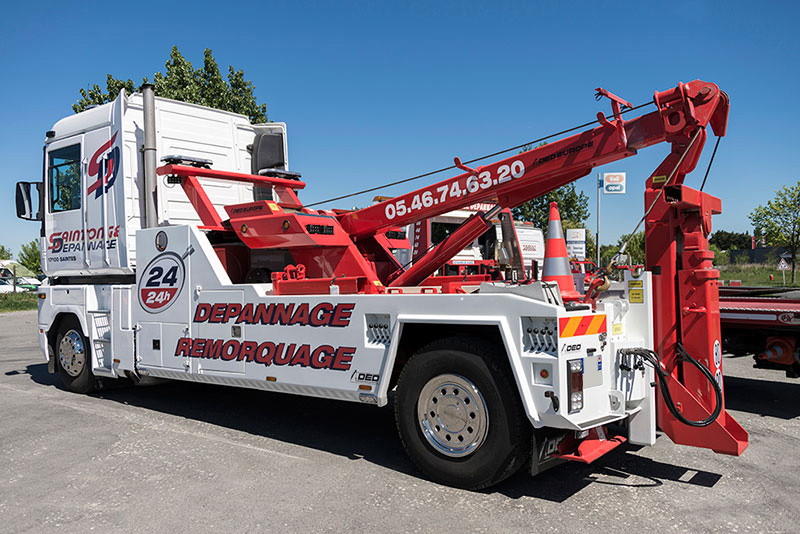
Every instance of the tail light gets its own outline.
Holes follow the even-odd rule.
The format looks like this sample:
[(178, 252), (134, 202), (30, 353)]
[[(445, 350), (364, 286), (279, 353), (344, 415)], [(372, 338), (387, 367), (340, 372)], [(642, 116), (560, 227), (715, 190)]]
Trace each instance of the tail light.
[(582, 410), (583, 406), (583, 359), (567, 360), (569, 393), (568, 410), (570, 414)]

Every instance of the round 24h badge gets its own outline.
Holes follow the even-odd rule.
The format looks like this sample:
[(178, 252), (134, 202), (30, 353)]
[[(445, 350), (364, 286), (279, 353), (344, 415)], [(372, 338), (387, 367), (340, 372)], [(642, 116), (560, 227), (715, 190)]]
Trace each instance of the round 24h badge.
[(167, 309), (178, 297), (184, 284), (185, 268), (182, 258), (178, 254), (171, 252), (165, 252), (154, 258), (147, 266), (138, 283), (138, 296), (140, 304), (145, 310), (151, 313), (158, 313)]

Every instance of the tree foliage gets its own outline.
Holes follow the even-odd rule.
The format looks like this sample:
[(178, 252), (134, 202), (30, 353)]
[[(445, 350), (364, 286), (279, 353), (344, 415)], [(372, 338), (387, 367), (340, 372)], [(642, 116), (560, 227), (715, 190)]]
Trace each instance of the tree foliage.
[(34, 240), (29, 243), (21, 245), (19, 254), (18, 255), (18, 259), (19, 263), (37, 275), (42, 273), (40, 258), (41, 258), (40, 251), (40, 245), (38, 240)]
[[(640, 231), (633, 235), (624, 253), (628, 256), (630, 265), (644, 265), (645, 261), (645, 231)], [(617, 254), (626, 241), (631, 237), (631, 234), (623, 234), (619, 239), (617, 243), (613, 245), (602, 245), (600, 249), (601, 255), (601, 266), (606, 267)]]
[(730, 232), (723, 230), (718, 230), (713, 233), (709, 239), (709, 244), (717, 246), (721, 250), (739, 250), (751, 248), (752, 243), (750, 234), (746, 232)]
[(546, 229), (548, 223), (550, 202), (557, 202), (558, 209), (565, 228), (583, 228), (589, 216), (589, 197), (584, 193), (577, 190), (575, 184), (569, 184), (534, 199), (512, 210), (514, 218), (518, 220), (531, 221), (537, 228)]
[(730, 261), (730, 256), (729, 249), (723, 249), (716, 245), (710, 242), (709, 247), (710, 251), (714, 252), (714, 257), (713, 264), (716, 266), (722, 266), (729, 265)]
[[(244, 77), (243, 71), (228, 67), (227, 82), (223, 77), (210, 49), (205, 49), (203, 67), (196, 70), (174, 45), (165, 66), (165, 73), (156, 72), (153, 77), (156, 96), (197, 104), (247, 115), (252, 123), (260, 123), (267, 122), (266, 104), (258, 104), (254, 93), (255, 86)], [(123, 80), (107, 74), (105, 91), (95, 83), (87, 89), (80, 89), (81, 98), (72, 107), (76, 113), (83, 111), (92, 105), (98, 105), (113, 101), (124, 87), (129, 94), (135, 90), (134, 82), (130, 79)], [(142, 83), (147, 83), (149, 78), (145, 77)]]
[(784, 247), (791, 253), (792, 272), (791, 281), (795, 284), (795, 272), (797, 252), (800, 247), (800, 180), (795, 185), (785, 186), (777, 191), (774, 198), (767, 202), (766, 206), (760, 205), (751, 212), (749, 217), (755, 229), (755, 235), (764, 236), (767, 242), (774, 246)]
[(7, 248), (3, 245), (0, 245), (0, 260), (7, 260), (12, 259), (13, 255), (11, 249)]

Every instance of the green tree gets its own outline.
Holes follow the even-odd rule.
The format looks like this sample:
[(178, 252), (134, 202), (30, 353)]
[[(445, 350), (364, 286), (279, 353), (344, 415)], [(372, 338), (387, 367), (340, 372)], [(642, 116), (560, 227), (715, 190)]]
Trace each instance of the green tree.
[(619, 247), (617, 244), (605, 244), (600, 246), (600, 260), (601, 266), (606, 267), (610, 262), (613, 257), (618, 253)]
[(18, 255), (18, 259), (19, 263), (37, 275), (42, 273), (42, 270), (40, 260), (40, 245), (38, 240), (34, 240), (29, 243), (21, 245), (20, 251)]
[(765, 236), (767, 240), (775, 246), (785, 247), (791, 254), (792, 273), (791, 278), (792, 283), (795, 283), (796, 258), (800, 242), (800, 180), (795, 185), (785, 186), (777, 191), (774, 198), (767, 202), (766, 206), (760, 205), (751, 212), (749, 217), (755, 229), (755, 235)]
[(751, 237), (749, 233), (745, 232), (730, 232), (723, 230), (718, 230), (713, 233), (709, 239), (709, 244), (717, 246), (721, 250), (739, 250), (751, 248)]
[(710, 251), (714, 252), (714, 258), (713, 262), (714, 266), (722, 266), (729, 265), (730, 261), (730, 254), (728, 250), (721, 249), (720, 247), (710, 242), (709, 247)]
[[(548, 224), (550, 203), (556, 201), (562, 221), (569, 221), (571, 228), (583, 228), (589, 216), (589, 198), (585, 193), (577, 191), (575, 184), (569, 184), (534, 199), (512, 210), (514, 218), (518, 220), (531, 221), (536, 227), (546, 230)], [(568, 227), (565, 222), (563, 226)]]
[(6, 246), (0, 245), (0, 260), (7, 260), (12, 259), (13, 255), (11, 249), (4, 247)]
[(638, 264), (642, 266), (645, 262), (645, 231), (641, 231), (631, 236), (631, 234), (625, 234), (621, 236), (618, 242), (618, 248), (621, 248), (624, 243), (631, 237), (625, 252), (630, 258), (630, 264), (634, 265)]
[[(624, 253), (629, 256), (629, 265), (643, 265), (645, 262), (645, 232), (641, 231), (633, 235)], [(616, 244), (608, 244), (600, 246), (601, 258), (601, 266), (606, 267), (615, 256), (616, 256), (631, 234), (623, 234)]]
[[(252, 123), (260, 123), (267, 122), (266, 104), (258, 104), (254, 93), (255, 86), (244, 77), (243, 71), (228, 67), (227, 82), (223, 77), (210, 49), (205, 49), (203, 67), (195, 70), (191, 62), (182, 55), (175, 45), (165, 66), (165, 73), (156, 72), (153, 77), (156, 96), (193, 103), (247, 115)], [(95, 83), (88, 89), (80, 89), (81, 98), (72, 107), (76, 113), (83, 111), (92, 105), (100, 105), (114, 100), (123, 87), (131, 94), (135, 89), (132, 79), (123, 80), (107, 74), (105, 91)], [(145, 77), (142, 82), (146, 84), (149, 78)]]

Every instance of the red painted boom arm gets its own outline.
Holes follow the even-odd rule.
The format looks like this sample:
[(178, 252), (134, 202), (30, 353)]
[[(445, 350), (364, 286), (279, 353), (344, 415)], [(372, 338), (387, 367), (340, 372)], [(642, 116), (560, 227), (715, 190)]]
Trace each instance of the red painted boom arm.
[(354, 237), (371, 235), (388, 226), (400, 226), (439, 215), (474, 203), (496, 199), (503, 208), (515, 207), (587, 175), (592, 168), (636, 154), (637, 150), (665, 141), (675, 142), (687, 137), (689, 132), (710, 123), (718, 135), (724, 135), (728, 106), (727, 96), (714, 84), (697, 80), (654, 95), (654, 102), (658, 109), (651, 113), (625, 121), (620, 117), (611, 121), (603, 119), (601, 125), (593, 129), (475, 169), (443, 181), (368, 207), (340, 215), (340, 224)]

